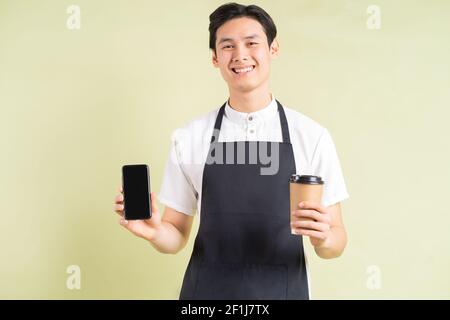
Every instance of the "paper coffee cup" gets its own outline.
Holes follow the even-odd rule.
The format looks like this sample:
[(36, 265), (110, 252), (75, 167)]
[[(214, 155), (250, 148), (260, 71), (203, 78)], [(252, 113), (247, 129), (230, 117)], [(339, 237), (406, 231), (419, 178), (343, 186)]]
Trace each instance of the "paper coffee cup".
[(309, 201), (316, 202), (320, 204), (322, 196), (324, 182), (321, 177), (317, 176), (309, 175), (299, 175), (293, 174), (290, 179), (290, 199), (291, 221), (308, 220), (312, 219), (293, 217), (291, 212), (299, 209), (298, 204), (303, 201)]

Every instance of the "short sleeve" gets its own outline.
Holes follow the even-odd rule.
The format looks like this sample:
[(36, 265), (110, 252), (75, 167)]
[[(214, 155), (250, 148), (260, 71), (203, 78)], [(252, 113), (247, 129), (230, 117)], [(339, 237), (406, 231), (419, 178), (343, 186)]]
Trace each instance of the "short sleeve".
[(315, 175), (321, 176), (324, 181), (324, 186), (322, 198), (322, 205), (326, 207), (337, 203), (345, 199), (349, 198), (338, 156), (334, 143), (327, 129), (324, 127), (321, 137), (320, 137), (315, 149), (311, 164), (314, 176)]
[(169, 207), (188, 215), (193, 215), (196, 207), (196, 201), (197, 201), (195, 189), (184, 169), (180, 160), (181, 158), (182, 148), (177, 138), (176, 134), (174, 134), (172, 140), (168, 159), (166, 164), (161, 189), (158, 197), (160, 202)]

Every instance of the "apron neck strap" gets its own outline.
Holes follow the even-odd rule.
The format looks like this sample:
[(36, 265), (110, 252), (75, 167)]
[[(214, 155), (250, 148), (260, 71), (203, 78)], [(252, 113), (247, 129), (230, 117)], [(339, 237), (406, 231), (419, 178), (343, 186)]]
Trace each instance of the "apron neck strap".
[(279, 114), (282, 132), (283, 142), (286, 143), (291, 143), (287, 120), (284, 110), (284, 109), (281, 104), (278, 100), (276, 100), (278, 107)]
[[(278, 109), (280, 121), (282, 132), (283, 142), (286, 143), (290, 143), (290, 138), (287, 120), (284, 110), (284, 109), (281, 104), (278, 100), (276, 100), (278, 107)], [(212, 135), (211, 139), (211, 143), (213, 143), (217, 138), (217, 142), (218, 140), (219, 135), (226, 104), (226, 101), (220, 108), (215, 122), (213, 135)], [(215, 136), (216, 134), (217, 136), (216, 138)]]

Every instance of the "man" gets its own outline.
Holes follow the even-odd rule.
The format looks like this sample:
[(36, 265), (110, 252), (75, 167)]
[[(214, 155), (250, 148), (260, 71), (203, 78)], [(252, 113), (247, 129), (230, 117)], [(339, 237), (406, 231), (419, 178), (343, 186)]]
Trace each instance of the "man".
[[(213, 66), (219, 69), (229, 88), (229, 99), (223, 106), (190, 123), (175, 134), (169, 160), (167, 164), (159, 199), (166, 206), (162, 219), (155, 205), (156, 195), (152, 193), (152, 218), (145, 221), (119, 221), (123, 226), (138, 236), (148, 240), (159, 252), (176, 253), (184, 247), (189, 237), (195, 207), (200, 216), (200, 226), (180, 293), (180, 299), (310, 299), (309, 288), (302, 238), (308, 236), (318, 256), (324, 258), (339, 257), (346, 244), (346, 234), (341, 215), (340, 202), (348, 196), (334, 144), (327, 130), (311, 119), (293, 110), (283, 107), (270, 92), (269, 81), (271, 60), (277, 57), (280, 48), (276, 38), (276, 28), (270, 16), (258, 6), (230, 3), (221, 6), (210, 15), (210, 46)], [(289, 177), (294, 173), (320, 175), (325, 182), (322, 203), (308, 202), (300, 203), (297, 209), (290, 213), (289, 190)], [(270, 174), (262, 174), (264, 166), (260, 158), (255, 162), (247, 161), (252, 157), (251, 150), (268, 150), (277, 164)], [(115, 211), (123, 215), (123, 195), (116, 196)], [(235, 160), (233, 148), (245, 153), (241, 162)], [(290, 214), (296, 218), (291, 223)]]

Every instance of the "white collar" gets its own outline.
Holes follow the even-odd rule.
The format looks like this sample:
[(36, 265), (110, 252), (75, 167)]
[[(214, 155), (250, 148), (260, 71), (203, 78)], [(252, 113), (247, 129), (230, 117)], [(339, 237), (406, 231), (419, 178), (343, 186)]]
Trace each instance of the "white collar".
[(240, 112), (235, 110), (231, 107), (227, 101), (225, 108), (225, 116), (231, 121), (239, 125), (245, 125), (249, 119), (253, 119), (251, 121), (256, 123), (269, 121), (278, 115), (278, 107), (277, 103), (273, 94), (272, 95), (272, 99), (270, 103), (265, 107), (255, 112), (250, 113)]

